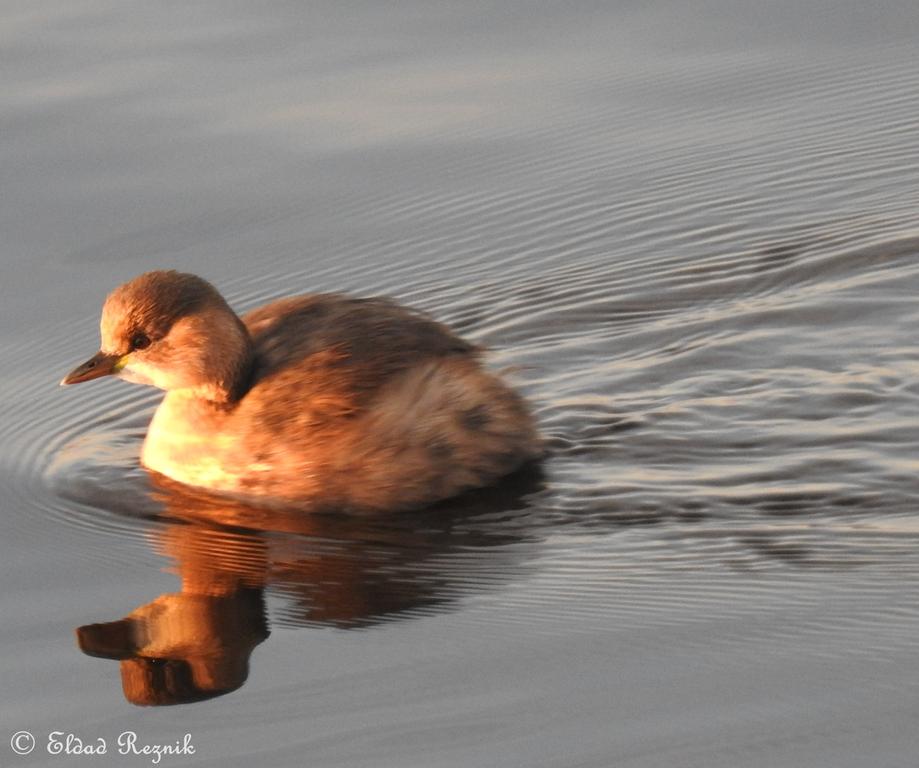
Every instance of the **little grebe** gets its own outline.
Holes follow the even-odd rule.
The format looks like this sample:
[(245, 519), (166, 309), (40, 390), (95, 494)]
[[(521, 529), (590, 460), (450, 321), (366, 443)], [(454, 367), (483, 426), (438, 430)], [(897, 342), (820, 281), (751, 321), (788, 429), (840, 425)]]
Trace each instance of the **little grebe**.
[(197, 276), (169, 270), (146, 273), (113, 290), (103, 305), (100, 352), (66, 376), (61, 384), (74, 384), (111, 374), (168, 391), (150, 423), (140, 459), (145, 467), (184, 484), (256, 501), (371, 509), (392, 509), (423, 506), (491, 483), (541, 454), (541, 443), (524, 400), (497, 377), (481, 368), (479, 350), (443, 325), (383, 298), (360, 299), (331, 293), (280, 299), (239, 318), (213, 286)]

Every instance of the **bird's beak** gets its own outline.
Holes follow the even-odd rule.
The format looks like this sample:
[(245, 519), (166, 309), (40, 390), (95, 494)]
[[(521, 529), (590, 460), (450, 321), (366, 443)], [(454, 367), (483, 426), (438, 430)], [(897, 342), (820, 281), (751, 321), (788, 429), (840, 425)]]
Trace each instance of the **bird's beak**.
[(124, 367), (123, 356), (115, 354), (107, 354), (101, 351), (94, 356), (70, 372), (60, 383), (63, 386), (79, 383), (117, 373)]

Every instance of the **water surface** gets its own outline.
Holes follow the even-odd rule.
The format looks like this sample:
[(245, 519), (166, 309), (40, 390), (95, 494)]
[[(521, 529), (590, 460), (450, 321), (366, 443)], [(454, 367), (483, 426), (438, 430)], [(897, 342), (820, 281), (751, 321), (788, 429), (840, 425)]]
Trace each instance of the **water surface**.
[[(125, 757), (49, 756), (42, 747), (52, 729), (110, 741), (129, 728), (151, 743), (172, 743), (190, 731), (198, 752), (164, 764), (367, 766), (903, 766), (915, 763), (919, 576), (916, 446), (919, 441), (919, 202), (915, 44), (919, 9), (913, 2), (623, 2), (541, 7), (527, 2), (380, 5), (49, 2), (0, 5), (4, 85), (0, 98), (0, 163), (3, 167), (0, 405), (2, 636), (0, 723), (37, 734), (40, 748), (27, 758), (4, 752), (3, 765), (125, 764)], [(144, 270), (166, 266), (197, 272), (214, 282), (240, 312), (292, 292), (335, 290), (388, 295), (422, 308), (492, 350), (490, 358), (531, 400), (551, 450), (542, 472), (431, 513), (359, 520), (340, 516), (285, 516), (182, 498), (151, 484), (135, 458), (158, 395), (115, 381), (58, 390), (60, 376), (96, 349), (98, 308), (112, 286)], [(80, 653), (74, 628), (121, 619), (152, 604), (196, 622), (185, 651), (218, 682), (205, 701), (142, 709), (128, 702), (156, 688), (189, 699), (188, 667), (131, 667)], [(112, 656), (118, 627), (82, 639)]]

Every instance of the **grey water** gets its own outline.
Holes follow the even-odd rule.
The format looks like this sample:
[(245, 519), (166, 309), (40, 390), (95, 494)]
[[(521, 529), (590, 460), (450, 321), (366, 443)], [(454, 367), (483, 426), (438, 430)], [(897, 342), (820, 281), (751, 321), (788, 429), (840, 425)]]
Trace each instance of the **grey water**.
[[(196, 753), (163, 756), (161, 765), (382, 766), (852, 767), (916, 765), (919, 639), (919, 306), (919, 4), (904, 2), (701, 0), (682, 2), (257, 3), (8, 1), (0, 3), (0, 525), (0, 765), (149, 765), (150, 755), (118, 755), (118, 734), (135, 731), (141, 744), (176, 744), (189, 732)], [(209, 278), (240, 312), (282, 295), (331, 290), (392, 297), (425, 310), (480, 344), (533, 405), (550, 452), (541, 472), (438, 510), (371, 518), (280, 514), (177, 499), (150, 483), (136, 457), (158, 394), (114, 380), (59, 390), (61, 376), (96, 350), (100, 302), (117, 283), (151, 268), (180, 268)], [(116, 657), (118, 621), (128, 615), (171, 626), (178, 640), (155, 664)], [(106, 755), (49, 754), (51, 732), (109, 746)], [(31, 754), (15, 755), (9, 737), (25, 729), (36, 738)]]

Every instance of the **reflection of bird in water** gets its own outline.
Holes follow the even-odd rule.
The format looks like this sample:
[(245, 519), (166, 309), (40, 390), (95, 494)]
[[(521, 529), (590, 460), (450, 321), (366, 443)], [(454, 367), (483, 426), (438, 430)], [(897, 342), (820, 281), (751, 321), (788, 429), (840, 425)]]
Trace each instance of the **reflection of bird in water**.
[(102, 351), (69, 374), (62, 383), (73, 384), (109, 374), (168, 390), (149, 428), (142, 452), (143, 465), (177, 481), (251, 500), (372, 509), (392, 509), (422, 506), (495, 481), (540, 454), (540, 442), (523, 399), (480, 365), (478, 350), (438, 323), (384, 299), (356, 299), (338, 295), (313, 295), (275, 301), (239, 319), (212, 285), (195, 276), (171, 271), (149, 272), (115, 289), (105, 302), (101, 320)]
[[(279, 617), (288, 625), (332, 626), (347, 629), (443, 609), (474, 581), (466, 569), (473, 566), (469, 552), (482, 548), (490, 579), (500, 578), (502, 561), (515, 556), (507, 545), (524, 538), (509, 525), (512, 510), (525, 508), (523, 497), (540, 487), (539, 473), (523, 471), (494, 488), (483, 489), (440, 505), (422, 519), (410, 514), (359, 516), (301, 513), (252, 507), (193, 492), (161, 478), (162, 526), (153, 530), (156, 547), (173, 561), (181, 582), (181, 591), (162, 595), (117, 621), (82, 626), (76, 630), (80, 648), (89, 655), (120, 660), (123, 691), (130, 702), (143, 705), (177, 704), (201, 700), (234, 691), (247, 681), (250, 653), (269, 636), (264, 596), (266, 586), (287, 603)], [(451, 573), (448, 554), (461, 548), (465, 555)], [(475, 523), (475, 518), (500, 519), (499, 524)]]
[(134, 610), (124, 619), (107, 623), (86, 625), (77, 629), (78, 645), (88, 655), (120, 660), (124, 695), (130, 702), (141, 705), (158, 705), (198, 701), (230, 692), (241, 686), (247, 678), (249, 657), (253, 649), (268, 636), (267, 624), (262, 590), (238, 586), (225, 594), (200, 593), (184, 583), (181, 592), (162, 595), (155, 600)]

